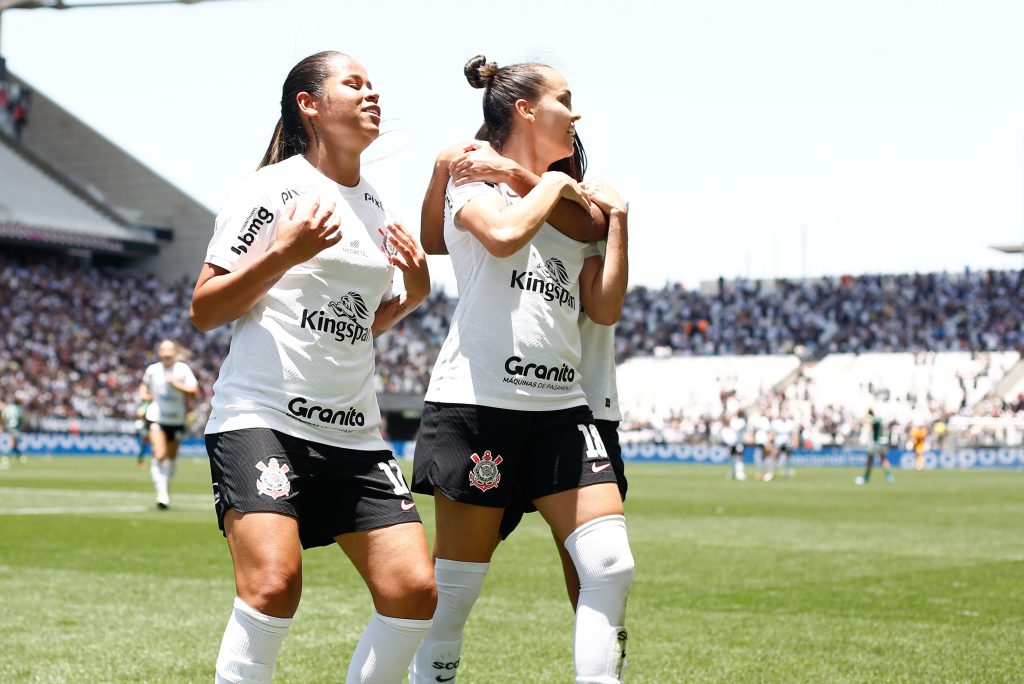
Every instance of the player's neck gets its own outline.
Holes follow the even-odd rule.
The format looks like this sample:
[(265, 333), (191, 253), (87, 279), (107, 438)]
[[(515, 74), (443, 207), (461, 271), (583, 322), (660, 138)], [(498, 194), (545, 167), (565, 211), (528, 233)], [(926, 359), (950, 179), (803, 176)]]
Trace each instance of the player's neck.
[(321, 145), (319, 146), (311, 146), (304, 155), (308, 162), (322, 174), (336, 183), (349, 187), (355, 187), (360, 181), (360, 153), (348, 150), (336, 150), (330, 153)]

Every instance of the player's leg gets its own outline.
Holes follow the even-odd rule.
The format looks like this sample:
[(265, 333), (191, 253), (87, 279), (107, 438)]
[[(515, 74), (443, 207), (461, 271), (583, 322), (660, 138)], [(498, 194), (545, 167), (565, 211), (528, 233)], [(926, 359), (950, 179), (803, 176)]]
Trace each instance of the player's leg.
[(162, 463), (167, 483), (167, 503), (169, 506), (170, 501), (169, 488), (176, 471), (176, 460), (180, 445), (180, 436), (183, 428), (175, 426), (165, 432), (166, 440), (166, 448), (165, 457)]
[(167, 467), (164, 462), (167, 454), (167, 436), (162, 427), (157, 423), (151, 423), (150, 428), (150, 443), (152, 448), (153, 456), (151, 463), (151, 476), (156, 492), (156, 503), (159, 508), (164, 509), (168, 507), (169, 502)]
[(216, 665), (216, 684), (270, 683), (277, 655), (298, 606), (301, 593), (301, 551), (297, 519), (279, 513), (257, 512), (242, 514), (232, 508), (224, 516), (224, 526), (233, 563), (236, 587), (234, 606), (222, 639)]
[(437, 600), (434, 572), (422, 525), (418, 522), (399, 524), (377, 529), (340, 535), (336, 540), (362, 576), (372, 596), (376, 612), (361, 638), (352, 659), (346, 680), (347, 684), (393, 683), (402, 679), (418, 647), (430, 626)]
[(633, 576), (633, 560), (627, 537), (621, 497), (615, 483), (602, 483), (538, 498), (534, 503), (548, 522), (556, 539), (565, 549), (572, 561), (579, 583), (574, 641), (574, 657), (577, 683), (602, 684), (622, 681), (625, 659), (626, 630), (625, 621), (626, 600)]
[(888, 484), (892, 484), (895, 480), (890, 460), (888, 457), (888, 450), (884, 450), (880, 455), (880, 460), (885, 472), (885, 477)]
[(435, 683), (437, 676), (446, 682), (455, 682), (460, 662), (464, 628), (473, 607), (480, 594), (491, 558), (499, 540), (499, 526), (505, 509), (481, 506), (453, 501), (437, 490), (435, 494), (435, 518), (434, 571), (437, 588), (437, 607), (433, 616), (433, 622), (410, 667), (410, 684)]
[(301, 593), (301, 545), (297, 506), (303, 483), (300, 473), (305, 464), (296, 445), (300, 441), (263, 428), (207, 435), (215, 505), (219, 524), (227, 539), (233, 563), (236, 592), (234, 607), (222, 639), (216, 668), (218, 684), (237, 684), (241, 682), (270, 682), (279, 649), (298, 606)]
[(587, 409), (583, 407), (538, 417), (534, 436), (528, 444), (530, 456), (523, 487), (550, 527), (554, 536), (570, 556), (579, 580), (574, 639), (574, 658), (577, 683), (582, 684), (607, 684), (621, 681), (625, 662), (625, 618), (626, 600), (633, 576), (633, 560), (626, 532), (623, 503), (613, 459)]
[(516, 496), (516, 468), (525, 413), (481, 407), (427, 402), (425, 406), (414, 464), (413, 491), (434, 496), (435, 512), (434, 570), (438, 599), (432, 625), (410, 665), (410, 684), (444, 682), (455, 683), (459, 666), (464, 627), (482, 588), (491, 557), (499, 541), (499, 529), (505, 509)]

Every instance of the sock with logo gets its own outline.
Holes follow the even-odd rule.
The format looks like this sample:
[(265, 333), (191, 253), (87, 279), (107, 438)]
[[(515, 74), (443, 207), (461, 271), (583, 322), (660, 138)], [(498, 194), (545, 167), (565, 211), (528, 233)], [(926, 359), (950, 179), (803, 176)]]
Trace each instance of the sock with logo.
[(435, 579), (438, 590), (438, 602), (433, 618), (433, 624), (416, 652), (409, 669), (410, 676), (409, 684), (435, 684), (439, 682), (455, 682), (460, 659), (463, 631), (471, 610), (479, 595), (490, 563), (474, 563), (437, 558), (435, 562)]
[(346, 684), (391, 684), (401, 681), (417, 648), (431, 625), (431, 620), (421, 620), (394, 618), (375, 613), (363, 634), (355, 650), (347, 673)]
[(577, 684), (620, 684), (623, 680), (626, 641), (625, 616), (627, 595), (633, 578), (634, 564), (627, 538), (624, 515), (611, 515), (595, 519), (579, 527), (566, 539), (565, 546), (576, 567), (580, 580), (580, 594), (577, 608), (574, 642), (574, 656)]
[(280, 618), (263, 614), (251, 607), (240, 598), (236, 596), (233, 610), (224, 633), (216, 665), (215, 684), (270, 684), (272, 677), (276, 658), (285, 635), (293, 622), (293, 618)]

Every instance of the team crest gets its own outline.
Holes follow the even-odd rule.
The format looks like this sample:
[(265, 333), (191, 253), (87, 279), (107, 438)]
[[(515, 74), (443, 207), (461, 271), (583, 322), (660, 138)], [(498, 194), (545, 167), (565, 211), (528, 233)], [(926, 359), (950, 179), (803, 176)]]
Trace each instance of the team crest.
[(279, 465), (277, 458), (269, 458), (269, 464), (265, 464), (261, 461), (256, 464), (256, 468), (262, 472), (256, 483), (259, 494), (264, 494), (276, 500), (290, 493), (290, 483), (286, 475), (291, 470), (288, 464)]
[(387, 232), (383, 228), (378, 228), (378, 232), (382, 238), (381, 250), (389, 257), (395, 257), (397, 254), (397, 249), (392, 243)]
[(469, 457), (475, 464), (469, 475), (469, 480), (471, 485), (485, 492), (499, 485), (501, 478), (498, 466), (504, 459), (499, 455), (495, 456), (489, 450), (484, 452), (482, 457), (475, 453)]

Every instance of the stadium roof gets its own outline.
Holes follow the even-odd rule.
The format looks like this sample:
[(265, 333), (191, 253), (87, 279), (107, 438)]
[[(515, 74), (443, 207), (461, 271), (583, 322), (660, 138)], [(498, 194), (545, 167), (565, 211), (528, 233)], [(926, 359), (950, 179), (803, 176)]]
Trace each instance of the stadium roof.
[(133, 228), (109, 210), (83, 196), (84, 191), (77, 188), (37, 157), (4, 134), (0, 134), (0, 166), (5, 180), (0, 186), (0, 241), (55, 247), (77, 248), (109, 253), (138, 254), (153, 254), (159, 250), (153, 233)]

